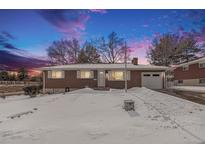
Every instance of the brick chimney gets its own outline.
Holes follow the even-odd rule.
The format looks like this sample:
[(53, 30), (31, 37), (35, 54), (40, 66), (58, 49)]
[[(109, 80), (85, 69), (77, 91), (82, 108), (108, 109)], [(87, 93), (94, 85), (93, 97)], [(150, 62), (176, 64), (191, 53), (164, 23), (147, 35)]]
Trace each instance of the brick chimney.
[(137, 65), (138, 65), (138, 58), (136, 57), (135, 56), (132, 60), (132, 64)]

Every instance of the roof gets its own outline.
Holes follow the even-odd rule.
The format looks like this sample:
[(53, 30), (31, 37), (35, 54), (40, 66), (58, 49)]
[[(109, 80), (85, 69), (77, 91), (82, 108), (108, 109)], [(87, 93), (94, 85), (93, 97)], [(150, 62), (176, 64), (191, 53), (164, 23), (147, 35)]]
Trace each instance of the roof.
[(177, 65), (176, 64), (175, 68), (187, 65), (195, 64), (196, 63), (205, 62), (205, 57), (204, 57), (191, 61)]
[[(100, 69), (123, 69), (125, 68), (125, 64), (121, 63), (122, 64), (76, 64), (62, 65), (58, 66), (44, 67), (40, 68), (40, 70), (70, 70), (87, 69), (95, 70)], [(136, 65), (129, 63), (128, 62), (127, 67), (128, 69), (133, 70), (166, 70), (169, 68), (167, 67), (162, 66), (148, 65)]]

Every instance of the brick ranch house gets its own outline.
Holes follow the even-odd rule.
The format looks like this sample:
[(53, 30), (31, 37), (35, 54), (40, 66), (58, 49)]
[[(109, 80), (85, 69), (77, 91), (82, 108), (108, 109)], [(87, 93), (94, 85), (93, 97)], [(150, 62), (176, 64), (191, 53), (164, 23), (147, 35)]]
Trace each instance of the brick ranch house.
[(201, 58), (196, 60), (181, 64), (175, 67), (173, 72), (174, 74), (174, 84), (177, 85), (194, 86), (205, 86), (205, 57)]
[[(66, 65), (46, 67), (41, 68), (43, 75), (43, 88), (44, 92), (52, 90), (53, 91), (65, 91), (66, 88), (77, 89), (86, 87), (95, 88), (114, 88), (123, 89), (125, 86), (125, 64), (69, 64), (71, 65)], [(153, 89), (160, 89), (165, 87), (165, 72), (167, 69), (167, 67), (160, 66), (146, 65), (138, 65), (138, 61), (137, 58), (133, 58), (132, 63), (127, 63), (127, 84), (128, 88), (136, 87), (140, 87), (144, 86)]]

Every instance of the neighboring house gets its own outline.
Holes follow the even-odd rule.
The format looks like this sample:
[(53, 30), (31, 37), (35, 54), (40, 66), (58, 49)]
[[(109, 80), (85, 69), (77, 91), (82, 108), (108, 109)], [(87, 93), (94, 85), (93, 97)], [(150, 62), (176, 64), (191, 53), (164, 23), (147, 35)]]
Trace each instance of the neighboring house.
[[(73, 88), (82, 88), (86, 87), (95, 88), (119, 88), (123, 89), (125, 86), (125, 64), (72, 64), (68, 65), (62, 65), (60, 66), (44, 67), (40, 69), (43, 71), (43, 87), (45, 91), (54, 90), (62, 90), (64, 91), (66, 87)], [(165, 72), (167, 68), (162, 66), (144, 65), (138, 65), (138, 61), (135, 57), (131, 63), (127, 64), (127, 84), (128, 88), (137, 87), (142, 87), (142, 86), (154, 89), (160, 89), (165, 87)]]
[(175, 85), (179, 85), (196, 86), (205, 86), (205, 57), (201, 58), (196, 60), (181, 64), (177, 66), (175, 66), (174, 73), (174, 81)]

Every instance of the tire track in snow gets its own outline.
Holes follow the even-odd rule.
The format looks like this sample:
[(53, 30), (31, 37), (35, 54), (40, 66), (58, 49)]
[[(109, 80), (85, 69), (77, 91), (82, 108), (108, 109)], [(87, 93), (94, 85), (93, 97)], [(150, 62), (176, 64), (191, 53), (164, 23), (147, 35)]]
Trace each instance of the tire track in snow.
[[(129, 94), (139, 99), (144, 102), (144, 104), (149, 106), (153, 109), (157, 111), (160, 115), (162, 115), (163, 118), (169, 120), (177, 126), (182, 130), (191, 136), (200, 141), (199, 143), (203, 143), (201, 144), (205, 143), (205, 140), (202, 138), (196, 135), (187, 129), (185, 128), (181, 125), (174, 119), (171, 118), (170, 115), (166, 114), (165, 112), (151, 104), (152, 103), (149, 103), (142, 98), (134, 94)], [(161, 104), (165, 105), (164, 103)]]

